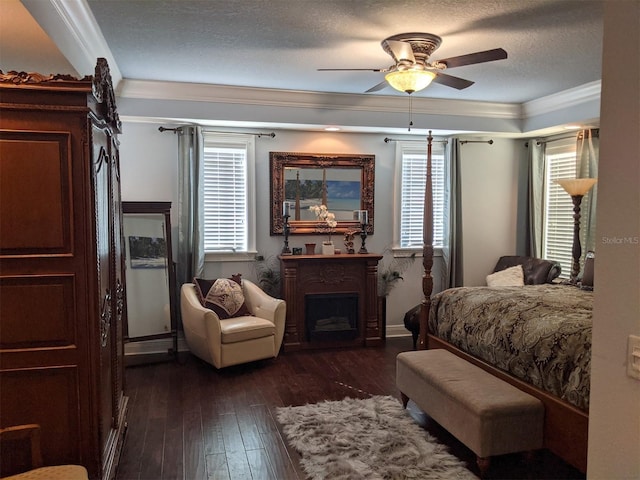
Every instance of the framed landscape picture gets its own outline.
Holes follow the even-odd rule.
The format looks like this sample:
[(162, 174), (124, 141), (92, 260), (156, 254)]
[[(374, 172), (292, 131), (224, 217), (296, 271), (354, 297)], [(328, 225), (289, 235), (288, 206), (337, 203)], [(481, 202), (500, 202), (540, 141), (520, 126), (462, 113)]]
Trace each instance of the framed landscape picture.
[(167, 261), (167, 251), (165, 239), (160, 237), (128, 236), (129, 241), (131, 268), (165, 268)]

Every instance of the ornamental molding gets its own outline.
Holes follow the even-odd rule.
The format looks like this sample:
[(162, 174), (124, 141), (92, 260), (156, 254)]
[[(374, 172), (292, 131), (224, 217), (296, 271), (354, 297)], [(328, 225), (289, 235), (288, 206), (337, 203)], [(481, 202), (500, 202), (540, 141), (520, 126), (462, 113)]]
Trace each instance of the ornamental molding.
[(44, 75), (36, 72), (12, 71), (5, 73), (0, 70), (0, 83), (8, 83), (16, 85), (33, 85), (60, 82), (87, 82), (91, 77), (86, 76), (81, 79), (67, 74), (56, 74)]

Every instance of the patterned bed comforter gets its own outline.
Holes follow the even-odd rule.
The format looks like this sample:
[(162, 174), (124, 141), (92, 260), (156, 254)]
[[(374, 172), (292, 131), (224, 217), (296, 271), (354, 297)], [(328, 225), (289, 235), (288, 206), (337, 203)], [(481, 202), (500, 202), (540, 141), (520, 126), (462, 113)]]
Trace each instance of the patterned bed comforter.
[(523, 380), (557, 396), (583, 410), (588, 410), (591, 348), (593, 293), (581, 290), (573, 286), (544, 284), (521, 287), (466, 287), (454, 288), (441, 292), (433, 297), (429, 321), (429, 332), (467, 352)]

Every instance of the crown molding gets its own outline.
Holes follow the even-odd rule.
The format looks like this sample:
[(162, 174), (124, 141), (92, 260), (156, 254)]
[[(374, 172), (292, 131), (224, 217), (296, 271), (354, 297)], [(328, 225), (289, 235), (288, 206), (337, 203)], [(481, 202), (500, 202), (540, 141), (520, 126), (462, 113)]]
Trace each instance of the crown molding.
[[(356, 111), (390, 113), (405, 112), (408, 104), (398, 96), (330, 93), (258, 88), (206, 84), (152, 81), (123, 79), (117, 91), (118, 96), (126, 98), (154, 100), (154, 99), (195, 102), (203, 102), (238, 105)], [(413, 111), (417, 114), (483, 117), (506, 119), (521, 119), (521, 106), (512, 104), (413, 97)]]
[(86, 0), (69, 1), (65, 0), (21, 0), (29, 12), (52, 40), (80, 76), (95, 74), (96, 58), (105, 58), (108, 62), (114, 88), (121, 82), (122, 76), (111, 51), (104, 37)]
[[(401, 101), (399, 96), (330, 93), (271, 89), (205, 84), (154, 81), (123, 79), (118, 90), (118, 95), (127, 98), (203, 102), (238, 105), (249, 105), (275, 107), (286, 107), (390, 113), (406, 112), (406, 102)], [(521, 104), (514, 104), (417, 97), (413, 97), (413, 110), (416, 114), (457, 116), (505, 119), (524, 119), (568, 109), (588, 102), (600, 100), (601, 81), (596, 81)]]
[(530, 118), (574, 107), (581, 104), (593, 101), (600, 101), (601, 85), (601, 81), (597, 80), (583, 85), (533, 100), (522, 104), (523, 119)]

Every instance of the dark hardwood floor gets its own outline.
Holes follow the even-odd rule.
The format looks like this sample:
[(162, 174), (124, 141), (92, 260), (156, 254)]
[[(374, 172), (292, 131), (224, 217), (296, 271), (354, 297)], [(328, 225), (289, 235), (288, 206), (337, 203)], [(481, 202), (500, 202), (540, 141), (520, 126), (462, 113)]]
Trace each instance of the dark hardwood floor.
[[(326, 400), (339, 400), (345, 397), (365, 398), (371, 395), (391, 395), (399, 399), (399, 393), (395, 387), (395, 357), (399, 352), (413, 349), (410, 337), (388, 339), (384, 347), (295, 352), (283, 352), (278, 358), (217, 370), (188, 353), (181, 353), (177, 361), (131, 366), (125, 369), (126, 393), (129, 397), (128, 429), (116, 480), (168, 480), (267, 479), (282, 480), (305, 479), (297, 453), (288, 447), (275, 419), (275, 409), (280, 406), (299, 405)], [(508, 455), (495, 458), (485, 478), (506, 479), (585, 479), (584, 475), (572, 468), (550, 453), (544, 451), (538, 453), (533, 462), (527, 464), (520, 455)], [(467, 462), (468, 468), (478, 475), (474, 455), (410, 402), (409, 409), (415, 420), (450, 448), (455, 455)]]

